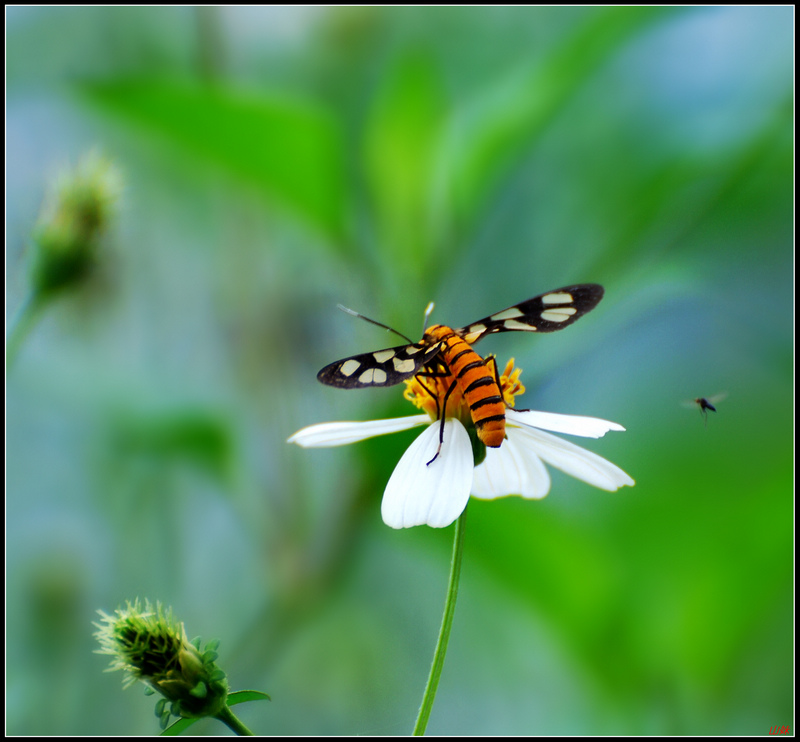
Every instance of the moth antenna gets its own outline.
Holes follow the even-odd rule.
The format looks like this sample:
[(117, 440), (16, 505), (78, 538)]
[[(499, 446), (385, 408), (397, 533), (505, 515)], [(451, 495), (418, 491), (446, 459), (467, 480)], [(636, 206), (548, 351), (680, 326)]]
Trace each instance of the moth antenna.
[(427, 328), (427, 324), (429, 317), (433, 310), (435, 306), (434, 302), (430, 301), (424, 313), (423, 322), (422, 334), (424, 335)]
[(365, 316), (338, 303), (337, 308), (352, 316), (360, 318), (368, 322), (385, 329), (396, 334), (405, 340), (410, 344), (414, 345), (414, 341), (413, 341), (402, 333), (382, 323)]

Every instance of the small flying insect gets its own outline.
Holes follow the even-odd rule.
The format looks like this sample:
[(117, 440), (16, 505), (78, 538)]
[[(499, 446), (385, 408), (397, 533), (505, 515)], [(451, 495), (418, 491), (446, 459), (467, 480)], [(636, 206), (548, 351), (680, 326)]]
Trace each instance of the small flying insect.
[(682, 404), (686, 407), (695, 407), (699, 409), (704, 418), (704, 423), (707, 428), (707, 413), (709, 410), (716, 413), (716, 407), (714, 406), (727, 397), (727, 392), (723, 392), (707, 398), (703, 397), (696, 398), (692, 400), (688, 400)]

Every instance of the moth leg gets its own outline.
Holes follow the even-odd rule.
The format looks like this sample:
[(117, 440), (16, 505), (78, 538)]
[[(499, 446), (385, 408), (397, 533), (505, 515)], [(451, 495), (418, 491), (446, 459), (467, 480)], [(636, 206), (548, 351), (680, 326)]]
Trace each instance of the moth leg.
[(426, 465), (427, 467), (434, 462), (439, 455), (443, 444), (446, 406), (450, 396), (457, 384), (457, 380), (454, 377), (445, 394), (441, 405), (438, 396), (431, 391), (421, 380), (423, 378), (449, 378), (452, 374), (447, 364), (443, 359), (439, 358), (436, 362), (441, 365), (437, 368), (432, 366), (427, 367), (422, 371), (416, 375), (417, 380), (422, 388), (433, 398), (436, 404), (437, 414), (437, 418), (440, 422), (439, 441), (436, 454)]
[[(501, 379), (495, 355), (491, 355), (486, 358), (488, 359), (491, 358), (493, 362), (495, 382), (496, 382), (499, 393), (505, 407), (507, 408), (510, 406), (505, 402), (505, 398), (501, 384)], [(509, 436), (505, 435), (504, 437), (507, 441), (508, 437)], [(527, 410), (518, 410), (521, 411), (529, 411)]]
[(445, 425), (445, 414), (447, 402), (451, 393), (455, 388), (458, 381), (454, 378), (446, 393), (443, 401), (440, 416), (440, 420), (439, 443), (436, 454), (434, 456), (431, 460), (427, 462), (426, 466), (430, 466), (436, 459), (439, 455), (443, 444), (444, 431)]
[(494, 374), (495, 381), (499, 392), (505, 407), (509, 405), (505, 402), (505, 398), (502, 389), (501, 383), (501, 379), (498, 368), (496, 358), (494, 355), (490, 355), (484, 360), (488, 361), (490, 358), (493, 362)]
[[(495, 378), (498, 388), (500, 392), (500, 396), (503, 398), (503, 402), (506, 408), (510, 406), (506, 403), (501, 384), (500, 375), (495, 356), (491, 355), (486, 358), (491, 358), (494, 360)], [(528, 408), (515, 408), (517, 412), (527, 412), (531, 410)]]
[(437, 412), (437, 419), (443, 414), (440, 406), (438, 397), (422, 382), (421, 378), (446, 378), (451, 374), (445, 363), (443, 370), (436, 370), (432, 367), (426, 368), (416, 375), (417, 380), (420, 385), (429, 395), (435, 401)]
[(429, 395), (434, 401), (436, 405), (437, 415), (436, 414), (437, 419), (441, 416), (441, 411), (439, 401), (437, 396), (423, 383), (419, 377), (423, 374), (417, 374), (417, 380), (420, 385)]
[(432, 366), (427, 366), (423, 368), (423, 370), (416, 374), (417, 378), (421, 377), (430, 378), (445, 378), (451, 375), (449, 368), (443, 361), (439, 361), (442, 368), (438, 369)]

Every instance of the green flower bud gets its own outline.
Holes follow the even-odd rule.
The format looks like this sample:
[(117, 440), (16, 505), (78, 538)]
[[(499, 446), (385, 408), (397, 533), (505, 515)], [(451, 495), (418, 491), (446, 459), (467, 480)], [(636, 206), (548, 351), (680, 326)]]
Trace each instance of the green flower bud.
[(32, 274), (33, 294), (41, 300), (63, 290), (80, 284), (89, 278), (95, 270), (99, 260), (102, 238), (110, 220), (113, 205), (119, 190), (119, 178), (110, 161), (94, 152), (84, 156), (73, 171), (63, 174), (53, 183), (47, 196), (33, 236), (34, 248)]
[(164, 610), (158, 602), (154, 608), (147, 600), (143, 611), (138, 599), (110, 615), (99, 610), (104, 622), (94, 624), (99, 629), (95, 634), (101, 646), (97, 653), (112, 655), (110, 670), (124, 670), (127, 674), (123, 682), (125, 688), (140, 680), (164, 697), (156, 707), (156, 715), (160, 717), (163, 727), (168, 723), (170, 715), (192, 718), (218, 715), (225, 706), (228, 690), (227, 676), (215, 664), (217, 642), (210, 642), (204, 652), (188, 641), (183, 624), (175, 620), (171, 609)]

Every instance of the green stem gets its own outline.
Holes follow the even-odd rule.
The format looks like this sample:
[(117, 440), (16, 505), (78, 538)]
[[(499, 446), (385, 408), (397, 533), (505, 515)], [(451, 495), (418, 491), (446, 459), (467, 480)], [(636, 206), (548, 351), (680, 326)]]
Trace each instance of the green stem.
[(225, 705), (221, 711), (217, 714), (215, 718), (227, 725), (233, 732), (239, 736), (254, 736), (254, 733), (239, 720), (231, 710), (229, 706)]
[(424, 735), (435, 698), (445, 657), (453, 619), (458, 589), (463, 552), (466, 512), (466, 508), (456, 522), (450, 574), (442, 623), (427, 684), (424, 693), (416, 723), (412, 735), (417, 736)]
[(44, 303), (33, 293), (20, 307), (11, 323), (6, 342), (6, 369), (10, 368), (14, 362), (21, 345), (40, 317)]

